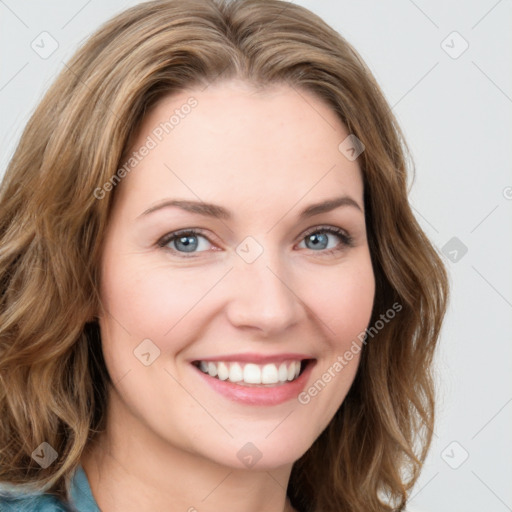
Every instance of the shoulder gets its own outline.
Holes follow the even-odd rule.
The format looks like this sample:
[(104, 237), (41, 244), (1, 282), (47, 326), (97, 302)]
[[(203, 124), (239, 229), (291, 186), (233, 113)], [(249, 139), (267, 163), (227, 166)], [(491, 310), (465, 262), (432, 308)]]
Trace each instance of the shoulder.
[(69, 511), (58, 498), (49, 494), (31, 494), (29, 495), (17, 493), (0, 493), (0, 512), (67, 512)]

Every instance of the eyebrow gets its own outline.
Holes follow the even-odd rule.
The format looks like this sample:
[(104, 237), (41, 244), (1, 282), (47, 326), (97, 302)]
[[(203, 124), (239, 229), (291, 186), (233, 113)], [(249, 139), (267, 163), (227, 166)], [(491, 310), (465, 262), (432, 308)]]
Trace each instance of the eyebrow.
[[(162, 202), (144, 211), (139, 217), (145, 216), (167, 207), (177, 207), (191, 213), (197, 214), (214, 218), (230, 220), (233, 216), (230, 211), (221, 206), (209, 203), (199, 201), (183, 200), (176, 200), (170, 199)], [(300, 220), (331, 211), (339, 207), (346, 206), (354, 207), (363, 213), (362, 209), (354, 199), (346, 195), (340, 197), (329, 199), (318, 203), (312, 204), (305, 208), (299, 215)]]

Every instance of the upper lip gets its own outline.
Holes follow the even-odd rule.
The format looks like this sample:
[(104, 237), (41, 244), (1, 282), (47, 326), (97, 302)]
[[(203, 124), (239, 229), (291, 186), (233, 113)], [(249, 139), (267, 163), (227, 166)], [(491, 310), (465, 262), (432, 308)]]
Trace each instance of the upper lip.
[(231, 354), (221, 355), (190, 360), (192, 362), (196, 362), (200, 361), (211, 362), (223, 361), (230, 362), (236, 361), (241, 362), (261, 364), (272, 363), (278, 363), (289, 360), (297, 360), (314, 359), (311, 355), (300, 353), (283, 353), (266, 355), (255, 353), (242, 353), (238, 354)]

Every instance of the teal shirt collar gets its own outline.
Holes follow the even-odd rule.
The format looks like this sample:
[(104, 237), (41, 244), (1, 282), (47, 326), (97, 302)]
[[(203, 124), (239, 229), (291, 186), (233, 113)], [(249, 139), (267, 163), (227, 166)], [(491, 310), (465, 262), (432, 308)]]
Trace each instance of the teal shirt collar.
[(71, 480), (70, 495), (70, 506), (65, 506), (64, 503), (53, 494), (37, 492), (24, 492), (18, 489), (14, 486), (0, 484), (0, 512), (18, 512), (22, 511), (39, 512), (101, 512), (93, 496), (86, 474), (81, 465), (78, 465)]
[(93, 496), (86, 474), (81, 465), (79, 465), (72, 480), (71, 493), (71, 497), (73, 504), (79, 512), (101, 512)]

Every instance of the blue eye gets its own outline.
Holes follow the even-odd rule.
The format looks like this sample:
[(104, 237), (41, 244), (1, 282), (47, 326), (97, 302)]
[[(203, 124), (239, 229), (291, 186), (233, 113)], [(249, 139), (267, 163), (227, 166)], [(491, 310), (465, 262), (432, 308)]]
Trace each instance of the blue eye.
[[(316, 248), (323, 249), (328, 249), (327, 251), (323, 251), (322, 254), (329, 255), (344, 249), (346, 247), (353, 247), (353, 241), (350, 235), (344, 231), (335, 227), (327, 226), (325, 227), (315, 227), (307, 232), (305, 235), (306, 246), (310, 242), (309, 248), (314, 248), (316, 253)], [(328, 234), (336, 236), (341, 242), (341, 248), (339, 243), (331, 247), (327, 247), (329, 241), (327, 236)]]
[[(315, 227), (311, 229), (304, 235), (303, 240), (305, 240), (308, 249), (310, 249), (314, 252), (318, 252), (322, 255), (329, 255), (353, 246), (353, 240), (349, 234), (339, 228), (329, 226), (324, 227)], [(188, 229), (169, 233), (163, 237), (157, 242), (158, 246), (169, 250), (174, 253), (182, 255), (181, 257), (192, 257), (197, 252), (202, 252), (209, 249), (205, 245), (200, 243), (200, 239), (206, 240), (207, 244), (211, 243), (205, 235), (201, 231), (194, 229)], [(342, 242), (330, 247), (328, 235), (334, 235)], [(203, 250), (196, 250), (199, 248), (203, 248)]]
[[(174, 252), (178, 252), (193, 253), (201, 244), (196, 240), (201, 239), (208, 240), (206, 237), (201, 235), (199, 231), (193, 230), (186, 231), (172, 232), (165, 236), (158, 242), (161, 247), (167, 247)], [(173, 247), (168, 247), (169, 245), (173, 245)]]

